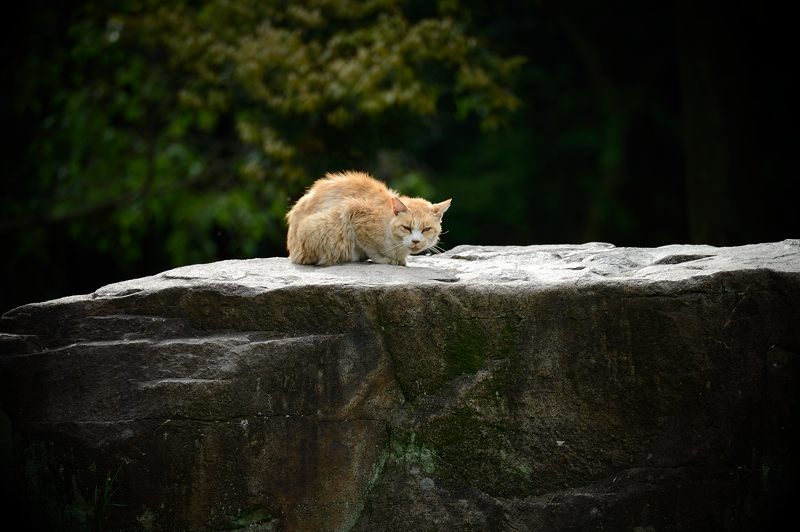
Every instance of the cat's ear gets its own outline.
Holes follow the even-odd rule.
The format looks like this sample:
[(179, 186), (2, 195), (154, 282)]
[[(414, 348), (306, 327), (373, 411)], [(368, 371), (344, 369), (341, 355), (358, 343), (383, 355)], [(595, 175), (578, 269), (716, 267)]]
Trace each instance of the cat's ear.
[(440, 220), (442, 219), (443, 215), (448, 209), (451, 203), (451, 198), (444, 201), (433, 205), (432, 206), (433, 214)]
[(391, 203), (394, 216), (395, 215), (408, 210), (406, 206), (402, 203), (399, 198), (393, 196), (391, 199)]

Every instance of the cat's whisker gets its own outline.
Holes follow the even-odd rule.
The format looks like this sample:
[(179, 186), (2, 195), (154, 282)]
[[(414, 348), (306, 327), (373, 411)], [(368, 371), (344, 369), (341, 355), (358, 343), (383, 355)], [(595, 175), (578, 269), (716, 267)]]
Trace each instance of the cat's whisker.
[(429, 256), (437, 254), (442, 253), (444, 250), (437, 245), (435, 244), (430, 246), (425, 249), (427, 257), (428, 256)]
[(445, 250), (439, 245), (443, 242), (439, 239), (437, 239), (435, 243), (428, 249), (430, 249), (434, 250), (436, 254), (443, 253)]

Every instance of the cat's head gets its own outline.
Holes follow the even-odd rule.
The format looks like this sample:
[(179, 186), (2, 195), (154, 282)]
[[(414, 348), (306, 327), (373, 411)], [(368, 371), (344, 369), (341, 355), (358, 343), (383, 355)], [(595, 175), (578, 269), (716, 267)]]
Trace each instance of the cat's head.
[(443, 215), (450, 206), (451, 198), (440, 203), (433, 204), (421, 198), (397, 197), (391, 199), (393, 216), (390, 222), (391, 233), (396, 246), (403, 246), (408, 249), (411, 254), (417, 254), (436, 245), (442, 230), (441, 224)]

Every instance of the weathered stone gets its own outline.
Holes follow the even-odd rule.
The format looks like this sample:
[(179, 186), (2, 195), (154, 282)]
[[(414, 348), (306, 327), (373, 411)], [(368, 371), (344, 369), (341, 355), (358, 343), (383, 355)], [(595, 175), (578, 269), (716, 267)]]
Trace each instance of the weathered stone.
[(0, 444), (12, 510), (35, 527), (58, 528), (317, 530), (400, 530), (751, 529), (787, 516), (796, 472), (797, 356), (800, 346), (800, 240), (738, 247), (672, 246), (650, 249), (616, 248), (608, 244), (517, 247), (462, 246), (437, 256), (412, 258), (409, 268), (357, 263), (325, 268), (292, 265), (285, 259), (258, 259), (191, 266), (104, 287), (91, 294), (23, 306), (2, 316)]

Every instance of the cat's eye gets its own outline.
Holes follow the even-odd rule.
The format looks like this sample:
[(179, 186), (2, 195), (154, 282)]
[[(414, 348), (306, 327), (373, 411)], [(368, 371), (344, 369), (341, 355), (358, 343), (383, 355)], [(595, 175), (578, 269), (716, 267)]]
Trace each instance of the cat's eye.
[(413, 231), (411, 230), (413, 229), (409, 226), (403, 225), (402, 228), (409, 232)]
[(422, 229), (422, 233), (426, 233), (426, 232), (431, 230), (431, 227), (425, 227)]

